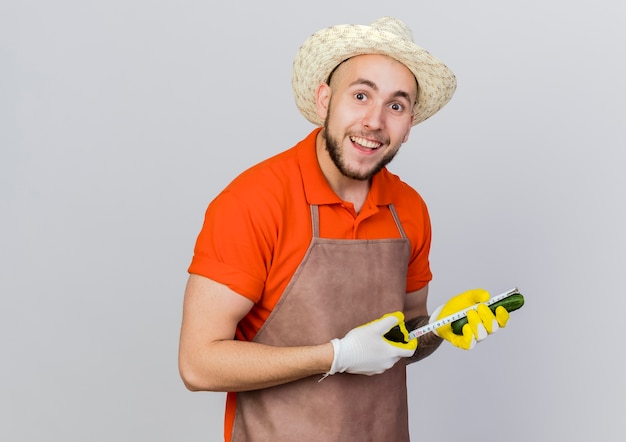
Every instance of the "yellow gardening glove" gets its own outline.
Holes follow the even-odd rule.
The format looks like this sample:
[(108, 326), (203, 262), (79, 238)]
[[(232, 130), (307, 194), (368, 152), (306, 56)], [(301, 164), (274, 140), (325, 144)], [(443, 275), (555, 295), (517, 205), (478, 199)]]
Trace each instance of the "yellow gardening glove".
[(481, 341), (489, 335), (506, 326), (509, 318), (509, 314), (505, 308), (500, 306), (496, 310), (495, 315), (485, 303), (490, 297), (488, 291), (481, 289), (473, 289), (460, 294), (450, 299), (447, 303), (435, 310), (430, 319), (431, 323), (465, 309), (469, 307), (476, 306), (475, 310), (471, 310), (467, 312), (467, 318), (468, 322), (463, 328), (462, 335), (457, 335), (453, 333), (451, 324), (447, 324), (435, 330), (434, 333), (457, 347), (468, 350), (473, 348), (477, 342)]

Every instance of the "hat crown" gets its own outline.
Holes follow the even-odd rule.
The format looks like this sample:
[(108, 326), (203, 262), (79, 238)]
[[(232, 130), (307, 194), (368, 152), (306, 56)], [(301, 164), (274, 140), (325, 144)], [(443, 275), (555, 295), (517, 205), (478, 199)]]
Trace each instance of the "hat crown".
[(411, 29), (402, 21), (394, 17), (390, 17), (382, 17), (372, 22), (370, 26), (381, 31), (393, 33), (403, 39), (408, 41), (413, 42), (413, 38)]

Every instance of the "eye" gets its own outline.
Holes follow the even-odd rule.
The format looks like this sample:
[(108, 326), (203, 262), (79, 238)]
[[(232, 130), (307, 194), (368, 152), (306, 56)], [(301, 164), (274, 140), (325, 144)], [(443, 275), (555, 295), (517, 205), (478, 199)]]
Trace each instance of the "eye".
[(404, 111), (405, 108), (404, 105), (403, 105), (399, 103), (394, 103), (390, 105), (390, 108), (395, 111), (400, 112)]
[(356, 92), (354, 96), (357, 101), (367, 101), (368, 98), (366, 94), (361, 92), (358, 92), (357, 94)]

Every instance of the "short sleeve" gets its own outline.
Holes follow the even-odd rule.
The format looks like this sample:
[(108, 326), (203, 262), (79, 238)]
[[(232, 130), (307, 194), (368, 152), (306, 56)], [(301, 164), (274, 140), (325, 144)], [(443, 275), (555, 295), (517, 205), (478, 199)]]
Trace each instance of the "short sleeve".
[(255, 205), (231, 192), (226, 190), (210, 203), (206, 211), (203, 225), (196, 241), (193, 257), (188, 272), (201, 275), (228, 286), (231, 289), (255, 302), (259, 300), (263, 289), (271, 259), (272, 246), (268, 241), (267, 227), (263, 223), (264, 216), (257, 211), (262, 208), (262, 204)]
[(418, 203), (413, 205), (413, 212), (409, 222), (411, 223), (410, 229), (411, 235), (412, 252), (409, 264), (407, 276), (407, 292), (417, 291), (427, 285), (432, 279), (432, 274), (429, 259), (432, 235), (430, 218), (426, 204), (420, 197)]

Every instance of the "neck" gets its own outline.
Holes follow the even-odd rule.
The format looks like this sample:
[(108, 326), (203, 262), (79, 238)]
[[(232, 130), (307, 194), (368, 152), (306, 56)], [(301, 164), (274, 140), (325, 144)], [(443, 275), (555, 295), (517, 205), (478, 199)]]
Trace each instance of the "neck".
[(356, 180), (345, 176), (338, 170), (327, 151), (325, 147), (325, 141), (320, 132), (317, 136), (316, 141), (316, 150), (318, 162), (324, 176), (332, 189), (342, 200), (352, 203), (357, 213), (360, 211), (367, 197), (370, 187), (370, 180)]

